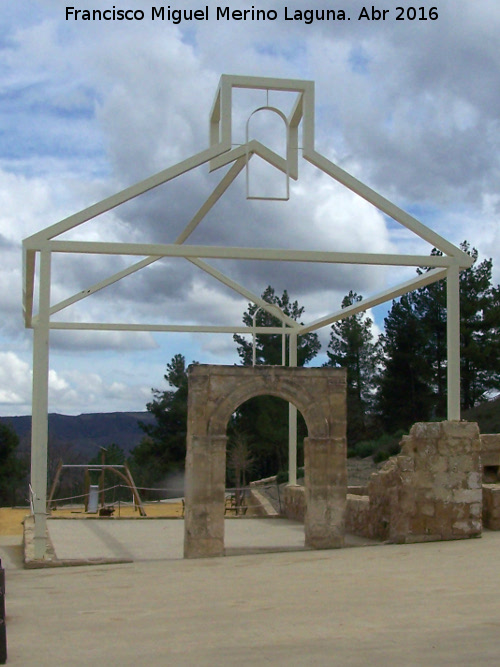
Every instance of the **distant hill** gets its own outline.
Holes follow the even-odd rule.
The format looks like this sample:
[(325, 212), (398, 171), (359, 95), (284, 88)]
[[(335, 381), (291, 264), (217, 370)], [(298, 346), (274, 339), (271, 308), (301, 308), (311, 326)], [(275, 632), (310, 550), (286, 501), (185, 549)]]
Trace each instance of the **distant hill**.
[(481, 433), (500, 433), (500, 396), (499, 396), (492, 400), (481, 404), (463, 413), (462, 418), (467, 421), (477, 422)]
[[(139, 421), (146, 423), (154, 423), (154, 417), (148, 412), (116, 412), (114, 413), (101, 413), (83, 414), (76, 416), (70, 416), (53, 413), (48, 415), (49, 431), (49, 443), (66, 444), (71, 445), (72, 450), (90, 458), (94, 457), (100, 447), (106, 447), (112, 444), (119, 445), (127, 455), (141, 440), (144, 434), (139, 425)], [(31, 436), (31, 416), (2, 417), (1, 420), (10, 424), (20, 438), (21, 449), (25, 449), (29, 445)]]
[[(114, 443), (122, 448), (127, 455), (138, 444), (144, 436), (138, 422), (154, 423), (154, 417), (148, 412), (115, 412), (113, 413), (95, 413), (70, 416), (53, 413), (49, 415), (49, 443), (60, 445), (71, 445), (71, 450), (87, 459), (93, 458), (101, 447), (106, 447)], [(464, 420), (478, 422), (481, 433), (500, 433), (500, 396), (461, 414)], [(31, 416), (1, 417), (2, 421), (10, 424), (20, 438), (21, 450), (29, 449), (31, 434)]]

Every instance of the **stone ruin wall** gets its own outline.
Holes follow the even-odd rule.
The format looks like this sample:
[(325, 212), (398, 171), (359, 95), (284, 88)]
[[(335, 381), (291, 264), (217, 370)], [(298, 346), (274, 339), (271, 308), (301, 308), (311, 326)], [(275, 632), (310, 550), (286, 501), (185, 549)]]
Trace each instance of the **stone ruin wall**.
[(456, 539), (480, 536), (482, 529), (482, 480), (479, 429), (475, 423), (445, 421), (436, 423), (417, 423), (412, 427), (409, 435), (403, 438), (400, 454), (390, 459), (369, 481), (367, 490), (369, 500), (355, 498), (351, 500), (346, 523), (351, 523), (348, 515), (352, 515), (352, 523), (363, 536), (400, 543)]
[(488, 529), (495, 530), (500, 530), (500, 434), (486, 434), (481, 436), (481, 456), (483, 468), (483, 526)]
[[(457, 539), (480, 536), (483, 527), (500, 530), (500, 483), (483, 484), (483, 463), (489, 475), (484, 481), (500, 481), (500, 435), (479, 435), (478, 424), (463, 422), (415, 423), (408, 436), (403, 437), (401, 454), (388, 460), (378, 472), (372, 475), (364, 495), (348, 493), (345, 520), (346, 532), (365, 537), (399, 543)], [(301, 487), (287, 487), (284, 501), (287, 517), (302, 520), (305, 508), (305, 499)]]

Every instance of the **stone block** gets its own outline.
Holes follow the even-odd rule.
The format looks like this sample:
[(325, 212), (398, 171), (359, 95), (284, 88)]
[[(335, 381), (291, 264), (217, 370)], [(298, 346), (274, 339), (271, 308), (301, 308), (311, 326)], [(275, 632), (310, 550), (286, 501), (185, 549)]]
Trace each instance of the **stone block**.
[(400, 455), (397, 457), (397, 461), (399, 469), (404, 472), (413, 472), (415, 469), (415, 461), (413, 457), (406, 455)]
[(418, 513), (424, 516), (433, 517), (435, 514), (435, 504), (431, 502), (427, 502), (423, 501), (425, 502), (420, 502), (418, 503), (417, 512)]
[(448, 439), (469, 441), (473, 442), (477, 440), (477, 447), (479, 447), (479, 429), (477, 423), (473, 422), (457, 421), (445, 421), (440, 422), (442, 430), (442, 435)]
[(432, 438), (437, 440), (441, 434), (441, 426), (442, 422), (433, 422), (429, 423), (425, 422), (416, 422), (411, 428), (409, 436), (412, 440), (428, 440)]
[(365, 537), (372, 537), (370, 506), (370, 500), (368, 496), (364, 496), (347, 494), (347, 498), (345, 520), (345, 532)]
[(500, 466), (500, 434), (480, 434), (481, 452), (481, 457), (484, 466)]
[(454, 502), (461, 503), (482, 503), (482, 489), (456, 489), (452, 491)]
[(424, 462), (426, 470), (434, 474), (439, 473), (444, 473), (451, 469), (450, 460), (448, 456), (438, 455), (440, 454), (435, 454), (428, 459), (428, 460)]
[(459, 455), (453, 455), (451, 452), (448, 461), (448, 468), (450, 472), (455, 473), (466, 473), (471, 471), (471, 469), (474, 469), (474, 462), (478, 468), (479, 458), (476, 458), (475, 463), (472, 457), (472, 454), (466, 455), (461, 454)]
[(464, 473), (454, 472), (439, 472), (434, 475), (433, 484), (434, 488), (443, 488), (449, 490), (458, 488), (462, 487), (466, 479)]
[(467, 478), (467, 487), (470, 489), (482, 489), (482, 474), (479, 472), (470, 472)]
[(500, 530), (500, 484), (485, 484), (482, 489), (483, 493), (483, 504), (482, 519), (485, 527), (491, 530)]
[(414, 514), (417, 510), (416, 495), (413, 488), (406, 490), (402, 490), (399, 495), (399, 499), (398, 508), (399, 512), (406, 515), (410, 515)]
[(305, 490), (303, 486), (297, 486), (287, 485), (284, 490), (283, 499), (284, 513), (287, 518), (304, 522), (306, 509)]
[(475, 519), (480, 518), (481, 518), (482, 514), (482, 507), (481, 503), (471, 503), (469, 507), (469, 511), (471, 518)]

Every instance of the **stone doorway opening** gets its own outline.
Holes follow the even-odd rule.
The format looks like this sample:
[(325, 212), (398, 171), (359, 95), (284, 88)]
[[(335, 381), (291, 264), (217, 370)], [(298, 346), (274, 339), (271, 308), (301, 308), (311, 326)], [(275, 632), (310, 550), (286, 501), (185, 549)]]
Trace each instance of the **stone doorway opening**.
[[(282, 475), (289, 472), (290, 441), (289, 402), (280, 397), (267, 393), (250, 398), (241, 404), (230, 417), (227, 428), (227, 462), (228, 486), (233, 487), (236, 479), (235, 468), (241, 457), (244, 462), (244, 450), (247, 450), (248, 462), (245, 472), (245, 480), (274, 477), (280, 472), (280, 482), (286, 481)], [(302, 414), (296, 405), (293, 406), (297, 409), (296, 429), (297, 453), (296, 460), (297, 470), (304, 468), (303, 440), (308, 436), (307, 426)], [(236, 450), (237, 457), (234, 462), (231, 455)], [(241, 449), (243, 457), (238, 456)]]
[(295, 405), (302, 414), (307, 425), (308, 435), (304, 442), (306, 512), (305, 523), (305, 546), (318, 549), (343, 547), (344, 541), (344, 529), (347, 483), (346, 456), (346, 409), (345, 405), (346, 385), (344, 369), (265, 366), (251, 367), (196, 365), (189, 368), (188, 422), (187, 433), (184, 557), (189, 558), (224, 555), (224, 522), (227, 428), (230, 417), (240, 405), (254, 396), (265, 395), (278, 396)]

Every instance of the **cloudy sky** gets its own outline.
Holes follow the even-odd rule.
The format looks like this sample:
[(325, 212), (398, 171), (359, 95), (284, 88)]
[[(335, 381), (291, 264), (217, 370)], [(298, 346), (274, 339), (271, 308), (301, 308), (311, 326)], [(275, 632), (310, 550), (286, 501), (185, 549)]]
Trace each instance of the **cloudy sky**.
[[(0, 312), (0, 417), (31, 412), (32, 331), (24, 329), (21, 305), (21, 239), (208, 147), (208, 117), (221, 73), (315, 80), (316, 90), (316, 149), (454, 243), (467, 239), (484, 257), (493, 257), (495, 283), (500, 281), (499, 172), (500, 114), (500, 5), (492, 0), (436, 0), (418, 3), (416, 20), (410, 5), (386, 0), (375, 7), (389, 10), (384, 21), (358, 20), (363, 4), (357, 1), (290, 3), (275, 0), (235, 1), (230, 8), (275, 10), (276, 20), (216, 20), (216, 9), (229, 3), (208, 1), (208, 21), (152, 21), (150, 0), (115, 0), (115, 9), (143, 10), (144, 20), (88, 21), (66, 17), (66, 5), (59, 0), (0, 1)], [(300, 159), (298, 182), (292, 182), (290, 202), (247, 201), (243, 173), (190, 239), (189, 243), (428, 254), (432, 249)], [(231, 335), (53, 332), (51, 339), (50, 412), (71, 413), (144, 409), (152, 386), (163, 387), (164, 366), (176, 352), (204, 363), (233, 363), (238, 360)], [(182, 259), (160, 262), (66, 311), (64, 320), (237, 325), (248, 303)], [(212, 263), (258, 295), (271, 283), (279, 292), (285, 289), (306, 308), (305, 322), (335, 311), (350, 288), (366, 296), (412, 276), (414, 271), (249, 262)], [(224, 174), (204, 166), (73, 231), (72, 238), (171, 243)], [(54, 261), (53, 303), (79, 291), (127, 265), (123, 260), (91, 256), (82, 259), (59, 257)], [(264, 93), (235, 95), (235, 142), (245, 142), (245, 120), (254, 108), (266, 103)], [(285, 6), (289, 18), (298, 9), (342, 9), (351, 20), (285, 20)], [(113, 9), (113, 2), (81, 0), (74, 9)], [(188, 1), (169, 4), (172, 9), (203, 9), (207, 4)], [(269, 102), (286, 109), (289, 98), (277, 95)], [(378, 326), (383, 326), (383, 308), (374, 313)], [(268, 173), (265, 183), (281, 187), (280, 182)]]

